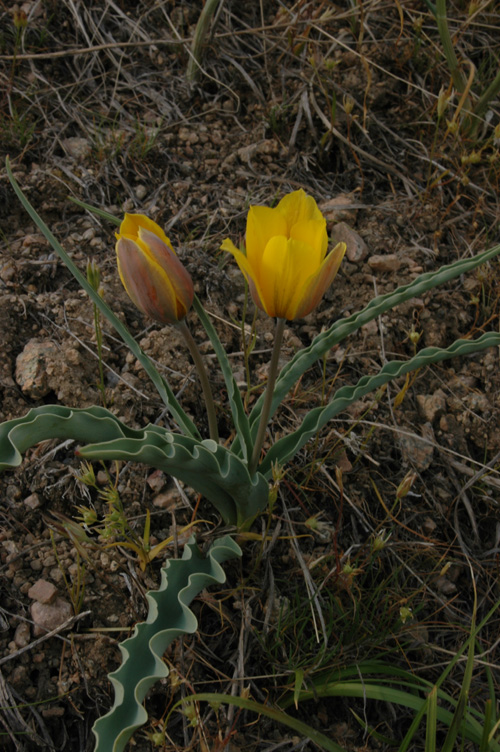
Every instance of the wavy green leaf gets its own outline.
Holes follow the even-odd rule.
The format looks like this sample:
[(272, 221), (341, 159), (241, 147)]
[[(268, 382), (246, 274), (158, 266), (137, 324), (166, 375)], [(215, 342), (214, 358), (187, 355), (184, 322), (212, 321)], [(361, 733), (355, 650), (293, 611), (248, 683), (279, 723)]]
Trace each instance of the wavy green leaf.
[[(315, 337), (310, 346), (298, 352), (282, 370), (276, 382), (271, 411), (272, 416), (289, 391), (309, 367), (322, 357), (334, 346), (366, 324), (392, 308), (439, 285), (452, 280), (484, 263), (500, 254), (500, 244), (471, 258), (463, 259), (442, 267), (436, 271), (422, 274), (412, 282), (392, 292), (375, 298), (363, 309), (345, 319), (337, 320), (329, 329)], [(262, 394), (251, 412), (249, 418), (252, 437), (255, 438), (264, 399)], [(232, 451), (240, 452), (239, 440), (235, 440)]]
[(136, 625), (133, 635), (119, 646), (123, 658), (121, 666), (109, 676), (115, 690), (115, 700), (112, 709), (95, 723), (93, 729), (97, 741), (94, 752), (121, 752), (136, 729), (147, 721), (148, 715), (142, 703), (150, 687), (157, 681), (168, 676), (169, 671), (162, 657), (169, 644), (181, 634), (193, 634), (198, 628), (197, 619), (188, 606), (203, 588), (215, 583), (222, 584), (227, 580), (221, 563), (242, 554), (240, 548), (228, 535), (213, 543), (205, 558), (192, 540), (184, 547), (183, 557), (179, 560), (169, 560), (162, 569), (160, 589), (147, 593), (149, 612), (146, 621)]
[(385, 364), (377, 374), (362, 377), (355, 386), (340, 387), (328, 405), (313, 409), (306, 416), (298, 429), (274, 443), (259, 467), (259, 472), (270, 478), (273, 463), (277, 462), (281, 465), (294, 456), (300, 448), (330, 420), (355, 401), (392, 380), (427, 365), (457, 356), (470, 354), (492, 346), (500, 346), (500, 334), (489, 332), (474, 340), (458, 340), (446, 349), (430, 347), (424, 349), (408, 361), (395, 360)]
[(195, 438), (201, 438), (195, 425), (183, 410), (165, 378), (157, 371), (152, 362), (142, 350), (125, 326), (93, 288), (59, 243), (25, 196), (12, 174), (8, 157), (6, 157), (6, 171), (13, 188), (23, 206), (65, 265), (101, 312), (115, 329), (130, 350), (148, 374), (164, 403), (174, 418), (182, 432)]
[[(196, 294), (193, 301), (193, 306), (203, 327), (209, 338), (221, 368), (226, 386), (234, 424), (243, 452), (243, 458), (248, 459), (251, 455), (253, 446), (250, 434), (249, 423), (243, 404), (239, 390), (236, 384), (229, 360), (215, 329)], [(90, 205), (70, 196), (71, 201), (90, 212), (99, 216), (115, 224), (119, 225), (121, 221), (109, 213)]]
[[(267, 505), (269, 491), (267, 481), (259, 472), (250, 477), (246, 463), (222, 446), (211, 440), (198, 441), (190, 437), (171, 433), (161, 427), (152, 425), (136, 430), (129, 428), (105, 408), (95, 406), (85, 409), (73, 409), (57, 404), (32, 409), (26, 416), (0, 424), (0, 471), (20, 464), (25, 450), (40, 441), (52, 438), (73, 439), (79, 442), (94, 442), (79, 450), (79, 455), (88, 459), (137, 461), (159, 468), (188, 484), (211, 501), (221, 514), (226, 524), (245, 526)], [(95, 444), (96, 436), (101, 440)]]

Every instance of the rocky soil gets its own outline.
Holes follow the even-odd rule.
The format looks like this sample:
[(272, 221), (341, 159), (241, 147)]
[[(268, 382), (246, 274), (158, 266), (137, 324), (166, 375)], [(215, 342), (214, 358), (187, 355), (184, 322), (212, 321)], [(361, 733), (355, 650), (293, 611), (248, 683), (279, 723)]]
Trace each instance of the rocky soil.
[[(242, 239), (249, 204), (270, 204), (298, 187), (314, 196), (327, 219), (332, 243), (345, 240), (348, 250), (337, 279), (314, 314), (286, 326), (282, 363), (323, 329), (422, 273), (482, 251), (498, 242), (499, 104), (494, 98), (476, 136), (445, 127), (458, 108), (432, 14), (419, 4), (297, 2), (223, 3), (210, 25), (196, 82), (186, 80), (190, 46), (202, 7), (199, 2), (81, 3), (25, 2), (17, 14), (1, 5), (0, 226), (0, 418), (7, 421), (41, 405), (89, 406), (102, 403), (93, 306), (15, 197), (2, 164), (7, 153), (21, 189), (81, 270), (94, 258), (101, 272), (102, 295), (158, 367), (204, 436), (208, 428), (194, 368), (177, 330), (147, 321), (127, 298), (116, 273), (113, 225), (71, 201), (73, 197), (121, 218), (125, 211), (146, 213), (164, 227), (194, 279), (196, 289), (227, 351), (247, 406), (251, 406), (265, 384), (275, 325), (247, 301), (243, 280), (233, 261), (218, 252), (223, 238)], [(196, 691), (247, 692), (256, 701), (273, 703), (293, 688), (297, 667), (312, 677), (319, 666), (332, 670), (383, 655), (434, 680), (469, 632), (475, 586), (481, 617), (498, 598), (500, 450), (498, 350), (494, 349), (420, 370), (396, 404), (405, 380), (354, 404), (289, 463), (274, 512), (256, 522), (241, 563), (229, 565), (226, 587), (205, 591), (194, 605), (201, 633), (173, 644), (165, 658), (172, 674), (147, 696), (150, 724), (135, 735), (129, 750), (314, 749), (286, 728), (226, 706), (217, 713), (201, 704), (194, 725), (178, 712), (164, 735), (163, 720), (173, 702)], [(158, 470), (131, 464), (94, 464), (95, 488), (83, 483), (75, 442), (51, 440), (28, 450), (20, 467), (0, 475), (0, 748), (7, 750), (92, 750), (92, 722), (110, 708), (113, 692), (106, 675), (120, 664), (118, 645), (147, 614), (146, 591), (158, 585), (163, 561), (179, 554), (188, 535), (179, 531), (190, 522), (202, 547), (223, 531), (211, 505)], [(405, 359), (424, 346), (440, 346), (498, 328), (499, 264), (496, 260), (367, 324), (316, 364), (289, 395), (270, 428), (269, 441), (294, 428), (305, 412), (393, 358)], [(103, 320), (104, 399), (111, 410), (131, 427), (172, 423), (142, 367)], [(111, 487), (120, 495), (130, 536), (141, 536), (149, 511), (152, 545), (172, 536), (172, 541), (143, 571), (125, 536), (104, 537), (91, 529), (80, 545), (82, 506), (93, 510), (101, 524), (110, 508), (102, 493)], [(363, 704), (322, 700), (299, 707), (299, 715), (348, 749), (386, 749), (382, 738), (366, 737), (349, 710), (363, 714)], [(499, 43), (487, 36), (499, 19), (493, 6), (471, 20), (460, 6), (452, 7), (457, 45), (487, 80)], [(205, 358), (218, 405), (221, 437), (228, 442), (232, 431), (222, 375), (195, 313), (188, 320)], [(370, 705), (366, 721), (384, 736), (399, 737), (410, 715)], [(304, 584), (315, 582), (326, 616), (327, 645), (315, 641), (314, 611)], [(491, 667), (498, 668), (498, 618), (493, 618), (479, 641)], [(446, 117), (438, 122), (436, 106), (441, 86), (451, 97)], [(411, 470), (410, 494), (400, 499), (396, 489)], [(475, 699), (484, 701), (486, 680), (477, 678)], [(375, 564), (370, 553), (379, 537), (385, 542)], [(474, 97), (486, 86), (482, 78), (474, 82)], [(460, 670), (448, 691), (460, 688)]]

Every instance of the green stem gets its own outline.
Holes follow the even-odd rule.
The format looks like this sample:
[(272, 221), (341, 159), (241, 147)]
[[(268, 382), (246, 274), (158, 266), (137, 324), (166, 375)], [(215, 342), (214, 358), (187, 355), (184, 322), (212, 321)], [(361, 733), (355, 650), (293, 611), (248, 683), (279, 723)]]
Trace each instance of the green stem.
[(474, 113), (479, 117), (482, 117), (488, 105), (493, 98), (497, 96), (497, 95), (500, 90), (500, 70), (487, 88), (482, 94), (480, 98), (475, 107)]
[(218, 7), (220, 0), (206, 0), (204, 7), (200, 14), (196, 27), (190, 53), (187, 69), (187, 78), (190, 83), (194, 83), (198, 76), (200, 69), (201, 53), (209, 27), (210, 22)]
[(279, 318), (276, 323), (275, 336), (272, 355), (269, 369), (269, 373), (265, 396), (252, 455), (249, 467), (250, 477), (255, 473), (259, 460), (261, 451), (264, 441), (267, 425), (271, 409), (275, 383), (277, 378), (279, 357), (280, 353), (286, 319)]
[(461, 95), (466, 87), (466, 82), (462, 74), (451, 37), (448, 25), (446, 5), (446, 0), (436, 0), (436, 21), (443, 49), (447, 63), (454, 85)]
[(201, 385), (205, 402), (209, 426), (209, 433), (212, 440), (218, 443), (219, 437), (215, 407), (212, 392), (205, 367), (198, 347), (187, 325), (185, 318), (176, 324), (178, 330), (182, 333), (196, 368)]
[(102, 407), (107, 408), (106, 396), (106, 392), (104, 380), (104, 373), (102, 349), (103, 343), (102, 330), (100, 318), (100, 312), (95, 303), (93, 303), (94, 315), (94, 323), (98, 356), (99, 376), (99, 383), (98, 387), (101, 394)]

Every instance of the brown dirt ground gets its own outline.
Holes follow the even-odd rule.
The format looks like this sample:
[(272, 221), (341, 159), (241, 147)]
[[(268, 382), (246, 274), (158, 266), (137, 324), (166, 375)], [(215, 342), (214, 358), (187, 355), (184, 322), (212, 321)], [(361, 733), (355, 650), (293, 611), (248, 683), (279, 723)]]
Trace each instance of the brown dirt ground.
[[(166, 376), (187, 411), (206, 434), (206, 424), (193, 367), (176, 332), (145, 320), (125, 296), (114, 265), (113, 227), (67, 200), (73, 196), (121, 217), (125, 210), (146, 213), (167, 228), (229, 353), (244, 394), (247, 390), (240, 322), (245, 299), (241, 274), (217, 251), (224, 236), (242, 237), (249, 204), (269, 204), (289, 191), (302, 187), (323, 206), (331, 228), (343, 220), (367, 246), (346, 263), (315, 313), (286, 327), (283, 362), (332, 322), (427, 271), (498, 243), (498, 157), (491, 130), (498, 121), (498, 101), (477, 140), (436, 127), (436, 97), (450, 82), (433, 19), (425, 5), (416, 2), (384, 3), (276, 2), (224, 3), (211, 29), (198, 82), (189, 86), (185, 77), (189, 45), (202, 4), (189, 2), (81, 4), (49, 1), (22, 5), (29, 21), (17, 45), (11, 10), (2, 3), (0, 156), (10, 155), (16, 180), (81, 270), (92, 257), (101, 268), (103, 295)], [(434, 680), (468, 633), (472, 606), (472, 565), (481, 617), (498, 597), (500, 409), (498, 351), (491, 350), (420, 371), (398, 408), (393, 404), (402, 382), (348, 410), (290, 463), (272, 518), (257, 522), (254, 531), (275, 534), (272, 545), (247, 543), (242, 563), (228, 565), (228, 586), (204, 593), (193, 606), (201, 622), (200, 634), (173, 645), (166, 657), (178, 682), (160, 682), (148, 696), (149, 726), (135, 734), (132, 749), (313, 749), (286, 729), (248, 714), (200, 707), (200, 722), (193, 728), (178, 714), (164, 743), (151, 741), (172, 701), (193, 691), (249, 692), (255, 700), (275, 702), (293, 685), (296, 667), (312, 672), (319, 653), (301, 567), (322, 562), (312, 570), (327, 617), (328, 642), (320, 665), (333, 669), (384, 655)], [(77, 515), (76, 506), (92, 505), (101, 516), (106, 505), (74, 477), (80, 466), (73, 442), (51, 441), (28, 451), (21, 467), (0, 476), (0, 650), (3, 750), (91, 750), (91, 725), (113, 702), (107, 674), (119, 665), (118, 643), (146, 613), (145, 591), (158, 585), (160, 565), (182, 546), (182, 537), (142, 572), (133, 553), (95, 540), (84, 576), (83, 617), (56, 636), (35, 645), (29, 590), (40, 578), (54, 584), (67, 604), (79, 570), (75, 547), (57, 523)], [(7, 420), (45, 403), (82, 407), (100, 402), (92, 306), (26, 215), (1, 168), (0, 345), (0, 419)], [(272, 422), (270, 437), (291, 429), (302, 415), (336, 389), (380, 368), (387, 359), (411, 356), (410, 330), (422, 333), (418, 346), (438, 345), (498, 327), (498, 262), (407, 303), (363, 328), (304, 376)], [(151, 511), (153, 543), (163, 540), (192, 519), (196, 495), (148, 467), (122, 466), (117, 485), (130, 524), (141, 533), (147, 509)], [(106, 398), (111, 409), (133, 428), (169, 418), (145, 373), (104, 323)], [(324, 700), (302, 706), (298, 715), (349, 749), (385, 749), (384, 742), (365, 736), (349, 710), (364, 714), (363, 704)], [(499, 22), (498, 8), (468, 22), (466, 9), (456, 6), (452, 14), (459, 47), (486, 79), (499, 46), (490, 33)], [(259, 313), (250, 364), (253, 401), (264, 383), (274, 326)], [(226, 440), (231, 432), (222, 379), (194, 313), (188, 321), (205, 354), (220, 411), (221, 434)], [(369, 707), (366, 718), (382, 734), (401, 738), (409, 719), (400, 709)], [(201, 500), (197, 533), (202, 546), (222, 531), (215, 511)], [(34, 386), (23, 391), (16, 359), (39, 346)], [(490, 666), (498, 666), (498, 620), (493, 619), (479, 642)], [(410, 469), (417, 474), (409, 495), (396, 504), (396, 489)], [(374, 564), (370, 554), (373, 539), (383, 531), (392, 536)], [(335, 467), (342, 469), (345, 497), (340, 506)], [(475, 701), (484, 701), (484, 677), (474, 685)], [(402, 624), (400, 608), (410, 605), (414, 616)], [(454, 694), (460, 686), (460, 667), (447, 690)], [(358, 570), (350, 578), (339, 570), (348, 561)], [(299, 553), (285, 536), (301, 534)], [(463, 161), (474, 149), (481, 154), (478, 162)]]

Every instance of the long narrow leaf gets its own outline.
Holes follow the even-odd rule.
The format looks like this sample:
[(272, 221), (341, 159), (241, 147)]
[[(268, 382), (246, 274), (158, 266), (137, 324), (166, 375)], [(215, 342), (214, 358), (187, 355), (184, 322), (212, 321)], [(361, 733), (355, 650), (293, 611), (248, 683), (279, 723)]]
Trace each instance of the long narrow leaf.
[(86, 278), (76, 266), (27, 199), (13, 176), (8, 158), (6, 158), (6, 171), (13, 188), (23, 206), (65, 265), (101, 312), (116, 330), (130, 350), (146, 371), (151, 379), (164, 403), (173, 416), (182, 432), (189, 436), (199, 438), (199, 433), (195, 425), (181, 407), (166, 380), (156, 369), (152, 362), (142, 350), (125, 326), (88, 282)]
[(249, 423), (243, 404), (239, 390), (234, 378), (233, 372), (226, 353), (221, 343), (216, 331), (198, 298), (195, 296), (193, 306), (211, 342), (221, 368), (225, 382), (230, 406), (234, 424), (240, 444), (243, 449), (243, 458), (247, 460), (251, 455), (253, 445), (251, 441)]
[(475, 340), (458, 340), (446, 349), (430, 347), (424, 349), (408, 361), (399, 361), (395, 360), (385, 364), (378, 374), (362, 377), (355, 386), (346, 386), (339, 389), (329, 404), (310, 411), (304, 419), (299, 429), (274, 443), (259, 467), (259, 472), (270, 478), (273, 463), (277, 462), (281, 465), (296, 454), (298, 450), (330, 420), (355, 401), (392, 380), (424, 366), (457, 356), (469, 354), (493, 346), (500, 346), (500, 333), (490, 332)]
[(73, 197), (69, 196), (69, 200), (88, 211), (92, 214), (99, 216), (104, 219), (118, 226), (121, 224), (121, 220), (113, 215), (103, 210), (93, 206)]
[[(346, 752), (346, 749), (342, 747), (332, 740), (323, 734), (307, 724), (287, 714), (283, 711), (245, 698), (219, 693), (198, 693), (188, 696), (189, 702), (202, 701), (219, 704), (224, 703), (228, 704), (263, 715), (294, 730), (300, 734), (305, 738), (308, 738), (316, 744), (329, 752)], [(187, 701), (186, 700), (180, 700), (173, 706), (172, 711)]]
[[(407, 752), (408, 749), (419, 727), (422, 720), (428, 709), (429, 699), (428, 695), (425, 701), (415, 715), (405, 736), (398, 749), (398, 752)], [(436, 689), (435, 687), (431, 691)]]
[(455, 742), (462, 725), (462, 722), (465, 715), (474, 665), (475, 630), (477, 607), (477, 593), (474, 580), (474, 573), (471, 571), (473, 585), (474, 587), (474, 600), (471, 625), (471, 635), (469, 639), (468, 656), (460, 693), (452, 724), (451, 724), (444, 742), (441, 752), (452, 752), (455, 747)]
[[(338, 320), (326, 331), (318, 335), (308, 347), (298, 352), (282, 370), (277, 380), (274, 392), (271, 413), (271, 417), (286, 395), (307, 369), (320, 359), (334, 346), (356, 331), (362, 326), (403, 302), (418, 296), (439, 285), (452, 280), (470, 271), (500, 254), (500, 245), (497, 245), (471, 258), (462, 259), (435, 271), (422, 274), (412, 282), (392, 292), (375, 298), (363, 309), (345, 319)], [(261, 396), (252, 410), (249, 417), (252, 436), (255, 437), (263, 403), (263, 396)]]
[(436, 752), (436, 741), (437, 719), (437, 688), (433, 687), (427, 698), (427, 722), (426, 729), (425, 752)]
[(485, 718), (483, 728), (483, 733), (481, 741), (479, 748), (479, 752), (487, 752), (489, 745), (489, 734), (492, 727), (492, 703), (490, 699), (485, 701), (485, 711), (484, 716)]
[[(323, 697), (349, 697), (364, 698), (391, 703), (420, 712), (427, 702), (427, 698), (419, 697), (412, 693), (390, 687), (358, 681), (351, 682), (341, 682), (318, 688), (314, 691), (302, 692), (298, 701), (310, 700)], [(482, 729), (480, 724), (468, 716), (462, 730), (465, 737), (476, 744), (480, 743), (482, 736)], [(437, 706), (437, 719), (449, 727), (453, 721), (454, 714), (445, 708)], [(493, 743), (490, 749), (500, 752), (500, 745)]]

